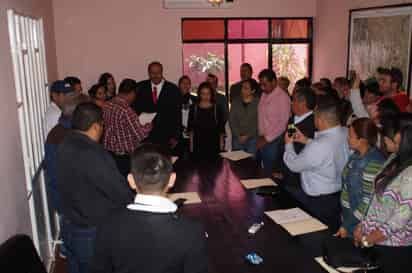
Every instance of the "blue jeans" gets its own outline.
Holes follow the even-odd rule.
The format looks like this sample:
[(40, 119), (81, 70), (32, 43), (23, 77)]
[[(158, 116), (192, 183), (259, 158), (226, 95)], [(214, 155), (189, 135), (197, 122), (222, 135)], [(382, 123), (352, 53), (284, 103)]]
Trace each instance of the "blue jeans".
[(280, 159), (281, 156), (280, 151), (280, 146), (282, 138), (282, 135), (273, 140), (272, 142), (266, 144), (264, 147), (257, 151), (257, 161), (261, 163), (263, 166), (264, 171), (264, 175), (267, 176), (271, 177), (272, 175), (274, 165), (276, 161)]
[(238, 137), (233, 136), (232, 143), (232, 150), (242, 150), (248, 153), (255, 155), (256, 153), (256, 138), (252, 138), (248, 139), (246, 143), (242, 144), (239, 143), (238, 138)]
[(91, 228), (80, 227), (72, 223), (64, 217), (62, 228), (62, 236), (65, 243), (67, 253), (68, 273), (90, 273), (90, 263), (92, 258), (94, 254), (95, 248), (96, 228), (93, 227)]

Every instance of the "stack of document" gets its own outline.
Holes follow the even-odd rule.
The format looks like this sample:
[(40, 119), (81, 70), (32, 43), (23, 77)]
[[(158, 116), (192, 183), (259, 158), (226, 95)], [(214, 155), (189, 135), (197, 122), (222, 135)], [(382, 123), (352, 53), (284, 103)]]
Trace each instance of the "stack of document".
[(248, 189), (253, 189), (258, 188), (264, 186), (277, 186), (277, 185), (272, 179), (268, 178), (264, 178), (262, 179), (254, 179), (240, 180), (240, 181), (245, 188)]
[(228, 159), (232, 161), (237, 161), (245, 159), (253, 156), (252, 154), (242, 151), (233, 151), (231, 152), (226, 152), (220, 153), (221, 157)]
[(315, 218), (314, 218), (302, 210), (298, 208), (292, 208), (292, 209), (269, 211), (264, 213), (269, 217), (276, 223), (280, 225), (285, 229), (293, 236), (319, 231), (327, 229), (328, 227)]

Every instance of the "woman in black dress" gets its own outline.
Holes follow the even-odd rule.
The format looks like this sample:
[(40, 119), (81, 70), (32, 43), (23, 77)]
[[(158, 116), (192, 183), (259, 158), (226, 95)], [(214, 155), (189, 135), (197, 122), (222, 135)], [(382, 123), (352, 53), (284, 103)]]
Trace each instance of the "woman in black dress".
[(211, 159), (216, 158), (223, 147), (224, 143), (224, 119), (222, 110), (216, 105), (215, 92), (208, 82), (203, 82), (198, 88), (198, 102), (192, 106), (189, 115), (188, 127), (190, 134), (190, 144), (193, 155), (198, 159)]

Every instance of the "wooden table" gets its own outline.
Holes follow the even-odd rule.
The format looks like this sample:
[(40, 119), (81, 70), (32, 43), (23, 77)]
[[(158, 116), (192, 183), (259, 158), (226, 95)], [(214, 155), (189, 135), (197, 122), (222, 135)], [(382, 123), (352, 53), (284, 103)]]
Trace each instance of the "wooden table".
[[(256, 163), (253, 159), (248, 159), (237, 162), (231, 162), (222, 159), (215, 162), (199, 165), (179, 160), (175, 165), (177, 180), (173, 192), (198, 192), (202, 200), (201, 204), (184, 205), (178, 210), (182, 214), (193, 218), (203, 223), (208, 235), (209, 272), (216, 273), (290, 272), (309, 273), (326, 272), (312, 259), (320, 254), (320, 243), (325, 236), (329, 236), (327, 231), (319, 232), (293, 237), (264, 214), (265, 211), (277, 209), (291, 208), (299, 205), (286, 192), (281, 191), (274, 197), (261, 197), (252, 190), (245, 190), (240, 182), (240, 179), (255, 178), (262, 178), (261, 172)], [(260, 265), (251, 265), (246, 262), (245, 255), (251, 252), (257, 252), (265, 261)], [(248, 229), (253, 223), (264, 221), (264, 226), (253, 236), (248, 233)]]

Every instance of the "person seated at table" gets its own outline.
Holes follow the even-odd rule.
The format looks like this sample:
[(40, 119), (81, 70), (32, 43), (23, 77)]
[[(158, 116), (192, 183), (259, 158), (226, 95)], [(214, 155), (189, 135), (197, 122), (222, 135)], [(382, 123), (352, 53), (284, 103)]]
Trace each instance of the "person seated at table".
[(385, 273), (397, 273), (409, 271), (412, 267), (412, 261), (411, 257), (412, 249), (412, 143), (412, 126), (409, 122), (406, 126), (401, 126), (401, 130), (396, 137), (400, 140), (398, 151), (394, 159), (387, 163), (375, 180), (375, 193), (366, 216), (356, 228), (354, 232), (355, 244), (365, 247), (372, 247), (371, 251), (376, 258), (377, 263), (381, 271)]
[(105, 87), (101, 84), (94, 84), (88, 91), (88, 93), (89, 95), (98, 106), (103, 107), (106, 100), (106, 96)]
[[(292, 111), (292, 116), (289, 120), (288, 127), (293, 125), (294, 127), (299, 129), (301, 133), (308, 138), (313, 139), (316, 130), (315, 125), (313, 111), (316, 105), (316, 98), (315, 94), (311, 88), (299, 88), (293, 94), (291, 107)], [(282, 180), (282, 186), (288, 191), (290, 187), (292, 191), (295, 187), (300, 187), (300, 174), (292, 171), (282, 161), (278, 172), (274, 172), (273, 175), (274, 177)], [(293, 145), (294, 151), (298, 154), (302, 151), (305, 145), (301, 143), (294, 142)], [(287, 134), (288, 130), (284, 133)], [(283, 150), (282, 154), (285, 152)]]
[(144, 144), (136, 149), (131, 158), (131, 172), (128, 176), (129, 185), (137, 194), (133, 203), (124, 208), (114, 211), (99, 228), (97, 233), (94, 260), (91, 273), (119, 273), (124, 272), (157, 273), (165, 272), (208, 273), (208, 265), (205, 232), (202, 226), (198, 223), (176, 213), (177, 205), (166, 197), (169, 189), (173, 187), (176, 178), (170, 158), (157, 145), (149, 144)]
[(232, 103), (229, 119), (230, 126), (232, 131), (232, 150), (242, 150), (249, 153), (254, 154), (256, 153), (257, 124), (257, 109), (259, 101), (254, 94), (256, 91), (253, 81), (250, 79), (242, 82), (242, 87), (240, 97), (240, 99), (236, 100)]
[(335, 235), (341, 237), (351, 237), (355, 227), (363, 218), (367, 211), (374, 192), (374, 184), (373, 180), (381, 168), (385, 160), (383, 154), (378, 150), (376, 146), (378, 130), (373, 121), (367, 118), (359, 118), (353, 122), (349, 129), (348, 141), (350, 147), (354, 152), (350, 157), (342, 173), (342, 191), (341, 195), (342, 215), (342, 225)]
[[(290, 170), (301, 174), (301, 183), (302, 189), (298, 189), (292, 194), (310, 213), (329, 226), (331, 231), (336, 231), (340, 225), (340, 197), (342, 173), (344, 167), (349, 157), (349, 149), (347, 141), (347, 128), (342, 127), (340, 123), (339, 104), (333, 103), (334, 99), (326, 96), (318, 99), (318, 104), (315, 110), (315, 125), (318, 131), (315, 135), (313, 139), (307, 139), (298, 128), (296, 132), (292, 137), (285, 133), (285, 152), (283, 158), (286, 165)], [(293, 146), (293, 142), (307, 144), (300, 154), (296, 153)]]
[(219, 153), (224, 147), (224, 130), (225, 122), (221, 108), (217, 106), (215, 93), (212, 87), (207, 81), (199, 85), (198, 90), (198, 102), (191, 107), (189, 115), (188, 129), (190, 133), (190, 149), (196, 159), (212, 159), (217, 157)]

